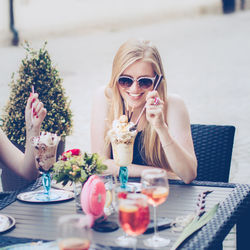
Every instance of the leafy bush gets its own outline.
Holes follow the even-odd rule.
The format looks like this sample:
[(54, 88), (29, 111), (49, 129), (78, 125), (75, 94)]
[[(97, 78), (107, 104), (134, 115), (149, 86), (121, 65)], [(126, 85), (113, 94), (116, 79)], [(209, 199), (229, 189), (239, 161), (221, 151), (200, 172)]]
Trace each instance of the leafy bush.
[(26, 55), (22, 62), (18, 71), (18, 76), (16, 79), (14, 73), (10, 85), (11, 91), (9, 99), (4, 111), (2, 128), (10, 140), (13, 142), (23, 146), (25, 145), (26, 132), (25, 125), (25, 110), (26, 102), (30, 94), (33, 85), (35, 90), (39, 95), (39, 99), (43, 102), (44, 106), (47, 110), (47, 114), (42, 124), (42, 130), (56, 134), (64, 137), (71, 134), (73, 125), (72, 120), (72, 112), (70, 109), (70, 103), (68, 99), (65, 95), (65, 91), (62, 85), (62, 80), (59, 75), (58, 71), (52, 64), (50, 56), (46, 47), (46, 41), (44, 45), (41, 49), (37, 50), (32, 49), (26, 41), (24, 48), (26, 51)]

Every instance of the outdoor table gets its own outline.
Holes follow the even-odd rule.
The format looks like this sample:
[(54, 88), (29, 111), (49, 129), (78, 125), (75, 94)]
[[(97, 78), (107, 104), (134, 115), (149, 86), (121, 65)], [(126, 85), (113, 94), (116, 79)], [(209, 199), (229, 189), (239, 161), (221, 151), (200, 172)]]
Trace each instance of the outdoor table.
[[(163, 204), (157, 207), (157, 217), (163, 217), (163, 216), (174, 219), (178, 216), (183, 216), (193, 213), (196, 209), (196, 203), (198, 196), (201, 192), (209, 190), (214, 191), (206, 197), (206, 211), (211, 208), (217, 203), (221, 203), (214, 217), (201, 229), (195, 233), (182, 244), (180, 249), (218, 249), (222, 248), (222, 243), (224, 239), (235, 224), (237, 225), (237, 249), (242, 249), (247, 246), (248, 228), (250, 220), (250, 185), (244, 184), (235, 184), (193, 181), (192, 183), (187, 185), (180, 181), (170, 181), (170, 193), (167, 201)], [(0, 201), (0, 213), (10, 215), (16, 219), (16, 224), (14, 228), (0, 235), (0, 248), (7, 245), (39, 240), (48, 241), (57, 239), (57, 230), (56, 226), (58, 218), (63, 215), (77, 213), (74, 199), (66, 202), (50, 203), (43, 204), (39, 203), (28, 203), (19, 201), (15, 198), (18, 192), (16, 192)], [(111, 233), (101, 233), (92, 230), (93, 240), (96, 245), (102, 246), (102, 249), (127, 249), (125, 248), (119, 248), (115, 243), (115, 239), (124, 233), (121, 228)], [(170, 229), (160, 231), (160, 235), (171, 239), (170, 245), (163, 249), (170, 249), (179, 236), (181, 232), (174, 232)], [(147, 249), (143, 244), (143, 240), (151, 235), (147, 234), (138, 236), (137, 249)], [(33, 190), (42, 184), (37, 181), (24, 191)], [(109, 219), (117, 222), (117, 214), (112, 214)]]

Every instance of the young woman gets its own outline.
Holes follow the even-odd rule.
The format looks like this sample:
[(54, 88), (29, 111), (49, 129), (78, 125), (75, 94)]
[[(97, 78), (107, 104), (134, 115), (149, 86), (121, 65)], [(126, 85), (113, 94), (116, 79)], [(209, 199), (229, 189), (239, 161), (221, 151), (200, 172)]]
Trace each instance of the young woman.
[[(92, 151), (97, 152), (107, 159), (108, 171), (118, 175), (118, 167), (111, 158), (111, 145), (107, 133), (112, 125), (112, 121), (119, 118), (124, 112), (124, 107), (128, 107), (130, 111), (133, 109), (133, 115), (131, 120), (134, 124), (145, 104), (146, 108), (138, 124), (137, 129), (138, 133), (134, 145), (134, 154), (132, 164), (128, 166), (128, 171), (130, 176), (140, 176), (142, 170), (151, 167), (159, 167), (165, 169), (168, 173), (170, 178), (181, 178), (185, 183), (189, 183), (196, 177), (197, 171), (197, 163), (192, 140), (189, 117), (187, 109), (183, 101), (179, 96), (167, 93), (167, 85), (163, 67), (160, 55), (156, 47), (150, 41), (136, 40), (129, 40), (120, 47), (114, 58), (111, 79), (107, 87), (103, 87), (98, 90), (94, 98), (92, 111), (91, 134)], [(154, 80), (157, 75), (162, 75), (163, 79), (156, 90), (154, 90)]]
[(4, 165), (8, 167), (16, 173), (21, 176), (28, 180), (33, 180), (38, 176), (38, 172), (35, 166), (35, 158), (33, 153), (32, 146), (30, 140), (31, 137), (36, 136), (40, 134), (40, 130), (41, 124), (44, 119), (46, 115), (46, 110), (43, 106), (43, 103), (38, 100), (38, 94), (31, 94), (28, 99), (25, 112), (26, 130), (26, 145), (24, 154), (12, 144), (2, 130), (0, 128), (0, 161), (4, 163)]

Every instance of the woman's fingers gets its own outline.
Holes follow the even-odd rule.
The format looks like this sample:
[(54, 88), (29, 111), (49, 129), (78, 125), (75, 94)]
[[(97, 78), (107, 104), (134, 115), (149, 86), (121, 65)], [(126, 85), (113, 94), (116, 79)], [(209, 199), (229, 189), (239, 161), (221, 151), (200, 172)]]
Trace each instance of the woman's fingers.
[(27, 107), (31, 109), (33, 105), (36, 101), (38, 97), (38, 94), (36, 93), (32, 94), (31, 92), (29, 99), (28, 97), (27, 106)]
[(153, 105), (158, 105), (160, 103), (160, 99), (157, 97), (155, 97), (153, 103)]
[(150, 91), (147, 95), (146, 100), (150, 99), (151, 98), (159, 97), (158, 92), (156, 91)]
[(42, 117), (40, 118), (44, 118), (46, 115), (46, 109), (44, 107), (43, 103), (39, 101), (35, 104), (33, 114), (33, 116), (37, 118)]
[(153, 92), (149, 92), (146, 98), (146, 99), (148, 105), (152, 105), (156, 106), (162, 104), (163, 104), (163, 102), (160, 98), (157, 91), (151, 91)]
[(156, 117), (161, 115), (162, 111), (162, 109), (160, 108), (154, 109), (156, 108), (152, 109), (154, 108), (151, 108), (147, 110), (148, 115), (151, 117), (155, 117), (156, 115)]
[(39, 111), (37, 115), (36, 114), (36, 118), (40, 120), (42, 122), (44, 119), (46, 115), (47, 111), (46, 109), (42, 107)]
[(38, 99), (38, 94), (36, 93), (31, 93), (30, 97), (28, 98), (27, 107), (29, 109), (31, 109), (31, 115), (34, 117), (32, 118), (40, 119), (38, 120), (43, 121), (45, 117), (47, 112), (45, 108), (44, 107), (43, 103)]
[(37, 101), (34, 106), (34, 111), (36, 114), (40, 112), (39, 111), (43, 108), (43, 103), (39, 101)]
[(153, 98), (151, 98), (147, 101), (146, 106), (147, 109), (153, 109), (153, 110), (155, 109), (162, 108), (162, 107), (164, 103), (164, 102), (157, 97)]
[(146, 111), (146, 115), (149, 122), (154, 126), (158, 126), (158, 124), (161, 124), (163, 120), (163, 117), (164, 103), (160, 98), (157, 91), (151, 91), (147, 96)]

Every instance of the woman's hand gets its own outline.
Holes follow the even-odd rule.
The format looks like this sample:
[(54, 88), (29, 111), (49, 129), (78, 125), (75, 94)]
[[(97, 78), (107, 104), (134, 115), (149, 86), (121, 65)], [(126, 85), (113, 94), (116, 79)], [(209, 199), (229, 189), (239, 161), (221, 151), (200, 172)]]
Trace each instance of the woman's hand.
[(45, 117), (47, 112), (43, 104), (38, 98), (38, 94), (36, 93), (32, 94), (32, 92), (30, 96), (28, 99), (25, 111), (26, 129), (29, 131), (33, 129), (36, 131), (40, 131), (41, 124), (43, 121)]
[(151, 91), (153, 92), (149, 92), (146, 98), (146, 118), (153, 128), (158, 129), (164, 126), (165, 125), (164, 112), (164, 102), (160, 99), (157, 91)]

